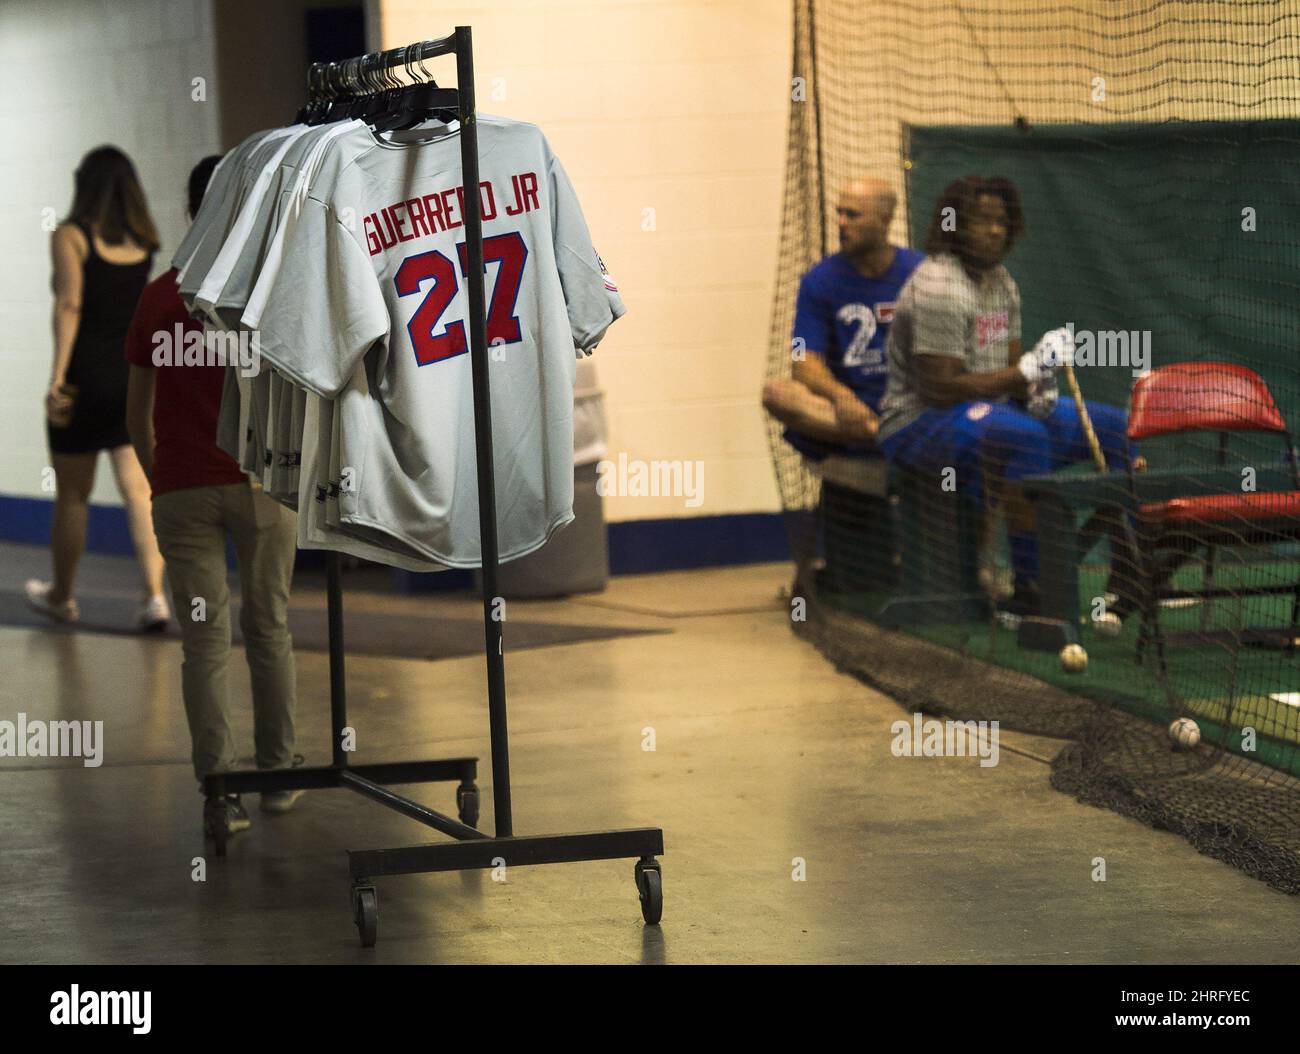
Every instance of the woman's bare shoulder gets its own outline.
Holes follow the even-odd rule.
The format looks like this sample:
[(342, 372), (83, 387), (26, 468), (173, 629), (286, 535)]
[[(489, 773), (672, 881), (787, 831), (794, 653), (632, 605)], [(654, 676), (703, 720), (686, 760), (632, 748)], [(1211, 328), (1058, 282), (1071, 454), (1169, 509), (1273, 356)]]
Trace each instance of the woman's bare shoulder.
[(85, 256), (89, 249), (86, 236), (77, 224), (70, 221), (65, 221), (57, 226), (52, 234), (52, 241), (56, 247), (70, 247), (80, 256)]

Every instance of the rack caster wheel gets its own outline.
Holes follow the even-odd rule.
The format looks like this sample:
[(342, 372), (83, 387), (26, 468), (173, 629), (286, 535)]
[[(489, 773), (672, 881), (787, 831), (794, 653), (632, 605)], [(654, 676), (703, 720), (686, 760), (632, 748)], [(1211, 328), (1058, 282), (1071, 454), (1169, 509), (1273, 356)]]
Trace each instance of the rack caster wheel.
[(226, 826), (226, 807), (223, 798), (219, 796), (206, 799), (204, 807), (204, 819), (205, 833), (213, 840), (215, 856), (223, 858), (226, 854), (227, 838), (228, 834)]
[(378, 910), (377, 903), (377, 893), (373, 885), (357, 885), (352, 887), (352, 901), (354, 920), (358, 930), (362, 946), (367, 948), (375, 946), (377, 937)]
[(480, 801), (478, 788), (474, 783), (458, 786), (456, 793), (456, 802), (460, 821), (470, 827), (477, 827), (480, 813)]
[(663, 904), (661, 867), (658, 861), (651, 857), (646, 857), (637, 862), (635, 869), (635, 878), (644, 920), (647, 925), (656, 925), (661, 921)]

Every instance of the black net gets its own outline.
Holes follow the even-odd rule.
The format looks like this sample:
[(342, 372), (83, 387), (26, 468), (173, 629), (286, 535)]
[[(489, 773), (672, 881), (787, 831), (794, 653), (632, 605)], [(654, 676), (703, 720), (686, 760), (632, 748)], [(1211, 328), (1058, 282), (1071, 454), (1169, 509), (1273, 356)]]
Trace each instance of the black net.
[[(1300, 185), (1300, 9), (1268, 0), (1133, 4), (795, 1), (794, 71), (781, 248), (765, 394), (774, 461), (797, 566), (793, 625), (836, 663), (915, 709), (1069, 740), (1053, 765), (1053, 784), (1079, 798), (1182, 834), (1197, 846), (1289, 892), (1300, 892), (1300, 482), (1290, 430), (1300, 419)], [(890, 191), (899, 203), (887, 231), (893, 244), (933, 249), (890, 303), (853, 304), (843, 293), (861, 274), (799, 299), (803, 276), (834, 252), (875, 282), (870, 245), (852, 245), (854, 211), (887, 210)], [(866, 439), (836, 392), (847, 391), (872, 409), (880, 431)], [(1000, 232), (1014, 293), (1007, 291), (985, 251)], [(826, 312), (825, 347), (815, 347), (804, 314)], [(874, 370), (885, 391), (861, 380)]]

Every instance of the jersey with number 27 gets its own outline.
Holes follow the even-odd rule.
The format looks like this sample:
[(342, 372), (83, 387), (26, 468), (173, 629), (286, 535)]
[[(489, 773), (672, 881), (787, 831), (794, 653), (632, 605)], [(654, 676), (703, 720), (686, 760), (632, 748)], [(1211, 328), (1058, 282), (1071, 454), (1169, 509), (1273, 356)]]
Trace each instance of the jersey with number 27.
[[(289, 237), (261, 325), (262, 356), (298, 384), (336, 402), (340, 422), (340, 518), (344, 524), (387, 535), (449, 567), (473, 567), (480, 562), (474, 419), (469, 348), (465, 211), (473, 205), (461, 188), (459, 134), (453, 132), (428, 143), (377, 141), (313, 188)], [(531, 552), (572, 519), (573, 405), (576, 356), (591, 349), (625, 308), (592, 245), (573, 187), (539, 128), (531, 124), (482, 115), (478, 118), (486, 309), (500, 557), (507, 560)]]
[(852, 265), (841, 253), (831, 255), (810, 269), (800, 283), (793, 334), (797, 347), (822, 355), (836, 378), (851, 388), (872, 410), (878, 410), (887, 379), (886, 340), (899, 291), (925, 255), (910, 248), (897, 248), (892, 264), (880, 277), (868, 277)]

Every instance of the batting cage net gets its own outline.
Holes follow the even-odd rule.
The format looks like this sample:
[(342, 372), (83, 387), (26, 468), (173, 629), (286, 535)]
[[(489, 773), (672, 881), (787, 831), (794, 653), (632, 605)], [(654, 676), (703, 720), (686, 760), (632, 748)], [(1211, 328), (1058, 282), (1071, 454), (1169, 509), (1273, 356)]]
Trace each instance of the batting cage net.
[[(781, 247), (765, 392), (773, 455), (796, 564), (793, 625), (837, 664), (916, 710), (1066, 739), (1051, 770), (1058, 789), (1161, 827), (1286, 892), (1300, 893), (1300, 488), (1292, 430), (1300, 417), (1300, 12), (1271, 0), (1052, 4), (1029, 0), (795, 0), (792, 97)], [(873, 272), (872, 216), (886, 224), (889, 242), (926, 253)]]

